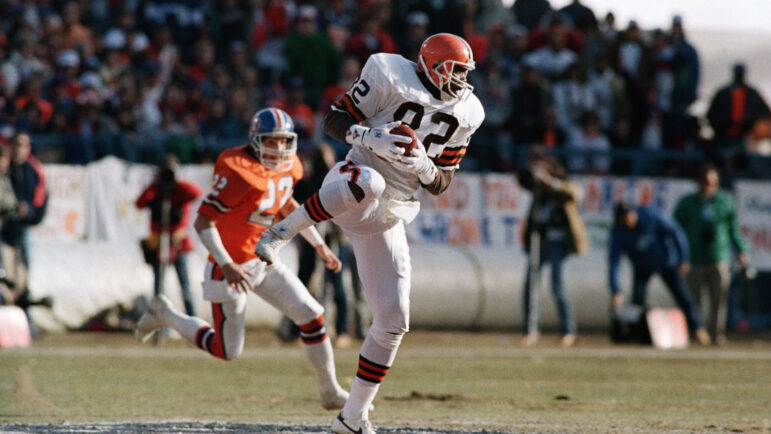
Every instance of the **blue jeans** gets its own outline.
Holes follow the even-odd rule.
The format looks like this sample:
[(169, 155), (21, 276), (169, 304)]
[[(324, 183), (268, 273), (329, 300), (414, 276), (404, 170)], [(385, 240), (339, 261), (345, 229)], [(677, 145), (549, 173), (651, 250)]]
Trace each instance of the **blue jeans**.
[[(187, 258), (188, 252), (179, 252), (173, 264), (180, 284), (182, 296), (186, 313), (191, 316), (195, 316), (195, 311), (191, 293), (188, 273)], [(159, 296), (161, 283), (160, 278), (160, 262), (158, 261), (153, 266), (154, 278), (154, 294)]]
[[(575, 334), (577, 329), (574, 315), (571, 303), (567, 296), (563, 283), (562, 274), (562, 264), (567, 255), (567, 247), (565, 241), (541, 241), (540, 251), (539, 270), (547, 263), (550, 265), (551, 272), (552, 288), (560, 319), (560, 330), (562, 334)], [(527, 333), (529, 318), (531, 314), (529, 301), (530, 297), (530, 267), (528, 266), (526, 273), (526, 277), (524, 287), (523, 306), (524, 318), (524, 329)], [(536, 316), (536, 324), (539, 311), (531, 313)]]
[[(693, 300), (684, 278), (675, 268), (666, 268), (658, 272), (679, 307), (685, 316), (690, 332), (702, 327), (703, 325), (697, 306)], [(638, 306), (645, 307), (645, 303), (647, 288), (647, 284), (655, 271), (643, 268), (634, 267), (634, 280), (632, 298), (632, 303)]]

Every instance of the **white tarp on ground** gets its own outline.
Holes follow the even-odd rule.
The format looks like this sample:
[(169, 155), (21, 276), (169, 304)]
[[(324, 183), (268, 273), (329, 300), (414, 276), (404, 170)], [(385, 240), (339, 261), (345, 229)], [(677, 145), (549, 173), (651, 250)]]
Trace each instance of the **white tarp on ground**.
[[(152, 270), (143, 262), (138, 242), (149, 232), (149, 212), (136, 210), (133, 202), (154, 175), (153, 166), (129, 164), (110, 157), (87, 166), (47, 166), (50, 197), (48, 213), (43, 223), (33, 229), (30, 285), (34, 296), (52, 295), (55, 303), (52, 316), (39, 308), (34, 317), (46, 327), (77, 327), (103, 309), (132, 302), (138, 295), (152, 294)], [(412, 326), (509, 328), (522, 326), (521, 294), (525, 261), (520, 242), (521, 226), (531, 198), (519, 188), (513, 175), (493, 174), (482, 175), (458, 173), (449, 191), (439, 197), (421, 194), (422, 214), (407, 228), (412, 248), (413, 271)], [(566, 261), (565, 280), (580, 327), (606, 326), (608, 322), (608, 300), (606, 246), (613, 204), (621, 198), (671, 211), (679, 196), (696, 188), (692, 181), (669, 179), (644, 179), (577, 177), (586, 192), (580, 208), (589, 229), (592, 248), (588, 254)], [(736, 187), (740, 220), (750, 237), (756, 267), (771, 270), (770, 242), (771, 208), (767, 202), (770, 183), (739, 183)], [(208, 306), (200, 297), (200, 282), (207, 254), (198, 242), (190, 261), (190, 276), (199, 312), (208, 319)], [(247, 322), (251, 325), (273, 325), (280, 314), (256, 297), (250, 297)], [(541, 305), (543, 325), (556, 326), (557, 320), (547, 270), (544, 275)], [(212, 166), (183, 166), (179, 175), (200, 185), (205, 192), (209, 186)], [(672, 302), (659, 280), (653, 279), (648, 300), (652, 305), (671, 306)], [(171, 271), (166, 274), (166, 288), (177, 306), (182, 306), (175, 274)], [(281, 253), (288, 266), (297, 267), (293, 248)], [(625, 265), (621, 278), (628, 282), (629, 271)]]

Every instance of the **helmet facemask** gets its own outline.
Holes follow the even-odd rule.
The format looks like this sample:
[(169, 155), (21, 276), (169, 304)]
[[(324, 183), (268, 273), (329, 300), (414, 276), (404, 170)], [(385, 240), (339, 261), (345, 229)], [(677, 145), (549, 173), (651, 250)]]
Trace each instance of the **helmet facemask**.
[(466, 77), (469, 72), (475, 69), (475, 65), (474, 61), (469, 59), (466, 63), (454, 60), (446, 60), (436, 65), (432, 68), (428, 68), (422, 55), (419, 61), (424, 71), (428, 71), (427, 75), (430, 81), (444, 94), (454, 99), (457, 98), (465, 100), (473, 91), (473, 86), (467, 82)]
[[(297, 134), (292, 132), (284, 131), (285, 132), (276, 131), (269, 134), (257, 134), (251, 144), (256, 151), (262, 165), (271, 170), (280, 172), (290, 170), (293, 164), (297, 148)], [(287, 139), (283, 141), (279, 139)]]

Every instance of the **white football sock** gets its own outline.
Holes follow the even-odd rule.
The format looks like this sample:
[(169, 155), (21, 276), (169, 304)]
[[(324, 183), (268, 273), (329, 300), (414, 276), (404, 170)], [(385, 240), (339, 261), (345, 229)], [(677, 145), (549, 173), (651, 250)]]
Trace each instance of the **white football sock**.
[(321, 391), (327, 391), (334, 390), (336, 393), (342, 390), (337, 381), (332, 347), (329, 338), (325, 338), (323, 341), (315, 344), (303, 344), (304, 351), (311, 364), (314, 369), (318, 384)]
[(202, 319), (197, 317), (189, 316), (174, 309), (169, 309), (164, 312), (162, 319), (165, 325), (173, 328), (188, 341), (192, 344), (196, 346), (196, 334), (201, 327), (208, 326), (210, 325)]

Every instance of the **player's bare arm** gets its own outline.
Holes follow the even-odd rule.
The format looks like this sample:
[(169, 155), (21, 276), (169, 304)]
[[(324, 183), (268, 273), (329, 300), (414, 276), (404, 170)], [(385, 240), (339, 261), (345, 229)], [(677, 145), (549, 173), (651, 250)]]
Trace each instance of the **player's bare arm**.
[[(315, 227), (312, 226), (299, 232), (314, 248), (318, 256), (324, 260), (325, 267), (337, 274), (342, 270), (342, 263), (338, 257), (331, 250)], [(301, 205), (292, 197), (277, 213), (276, 220), (280, 221)]]
[(249, 278), (253, 274), (233, 261), (227, 253), (222, 242), (214, 220), (199, 213), (194, 223), (194, 228), (205, 246), (222, 270), (224, 276), (229, 285), (239, 292), (248, 292), (251, 288), (251, 284)]
[(346, 112), (334, 110), (331, 110), (325, 117), (323, 127), (325, 133), (330, 136), (343, 143), (346, 143), (345, 138), (346, 133), (351, 127), (357, 123), (353, 117)]

